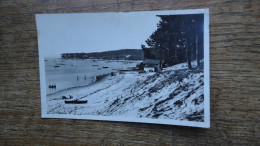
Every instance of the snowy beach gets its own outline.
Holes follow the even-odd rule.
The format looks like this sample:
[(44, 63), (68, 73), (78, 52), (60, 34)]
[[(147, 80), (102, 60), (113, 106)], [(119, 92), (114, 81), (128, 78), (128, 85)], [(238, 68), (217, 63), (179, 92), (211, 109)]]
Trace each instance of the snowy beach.
[[(189, 70), (186, 63), (179, 64), (171, 67), (165, 68), (161, 73), (149, 72), (140, 74), (137, 72), (132, 72), (118, 73), (114, 76), (109, 75), (96, 82), (84, 87), (80, 87), (63, 90), (48, 94), (46, 98), (47, 102), (47, 114), (60, 114), (83, 115), (106, 116), (118, 116), (136, 118), (172, 119), (177, 120), (204, 121), (204, 89), (203, 91), (204, 81), (203, 66), (197, 68), (194, 61), (193, 63), (192, 61), (193, 69)], [(65, 104), (65, 100), (89, 101), (85, 104)], [(65, 99), (61, 97), (71, 97), (71, 99)]]

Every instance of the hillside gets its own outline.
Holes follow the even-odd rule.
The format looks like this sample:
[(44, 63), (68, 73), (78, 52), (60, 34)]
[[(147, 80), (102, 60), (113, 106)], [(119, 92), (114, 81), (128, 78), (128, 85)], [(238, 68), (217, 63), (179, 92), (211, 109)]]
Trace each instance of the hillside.
[(76, 58), (79, 59), (89, 59), (89, 58), (93, 59), (97, 59), (114, 60), (143, 60), (144, 55), (142, 50), (140, 49), (122, 49), (120, 50), (116, 50), (101, 52), (83, 53), (65, 53), (61, 54), (61, 57), (64, 59)]
[[(164, 69), (160, 74), (152, 73), (147, 73), (143, 74), (133, 73), (118, 74), (115, 76), (108, 76), (88, 87), (83, 87), (71, 90), (65, 91), (50, 95), (47, 97), (48, 111), (49, 114), (56, 114), (54, 113), (63, 114), (84, 115), (107, 116), (119, 116), (135, 118), (171, 119), (177, 120), (200, 121), (204, 121), (204, 89), (203, 91), (204, 81), (203, 66), (199, 67), (195, 67), (195, 62), (193, 62), (193, 70), (189, 70), (187, 67), (187, 63), (180, 64)], [(88, 100), (88, 104), (74, 105), (66, 105), (61, 97), (62, 96), (68, 96), (73, 95), (73, 99), (84, 100)]]

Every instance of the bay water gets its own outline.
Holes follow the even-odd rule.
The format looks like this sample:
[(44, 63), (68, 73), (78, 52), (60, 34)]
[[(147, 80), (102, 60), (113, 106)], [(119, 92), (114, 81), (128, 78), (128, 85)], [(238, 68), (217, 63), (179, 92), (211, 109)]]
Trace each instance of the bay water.
[[(121, 60), (111, 60), (89, 59), (73, 59), (51, 58), (45, 58), (44, 63), (45, 63), (46, 93), (48, 94), (67, 89), (75, 87), (84, 86), (88, 85), (94, 82), (95, 82), (95, 77), (101, 75), (108, 74), (112, 72), (116, 72), (121, 69), (126, 69), (130, 67), (134, 67), (141, 61)], [(49, 88), (49, 86), (53, 86), (52, 85), (57, 87), (55, 88)]]

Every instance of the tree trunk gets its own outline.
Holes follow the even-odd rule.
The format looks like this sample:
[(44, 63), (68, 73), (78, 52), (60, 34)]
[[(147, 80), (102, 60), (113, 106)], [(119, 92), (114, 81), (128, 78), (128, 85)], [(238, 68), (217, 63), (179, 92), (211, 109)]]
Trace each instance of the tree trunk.
[[(191, 53), (189, 53), (188, 56), (188, 68), (191, 69), (192, 69), (191, 62)], [(189, 50), (189, 52), (190, 52), (190, 51)]]
[(192, 68), (191, 63), (191, 58), (192, 48), (190, 47), (194, 47), (193, 42), (192, 43), (194, 36), (193, 38), (193, 34), (192, 33), (190, 37), (191, 37), (189, 40), (187, 47), (187, 59), (188, 67), (191, 71)]
[(177, 40), (175, 36), (174, 40), (175, 44), (174, 45), (174, 50), (175, 60), (176, 64), (179, 64), (179, 60), (177, 54), (177, 45), (176, 47), (177, 43)]
[(186, 55), (187, 53), (187, 58), (188, 68), (191, 69), (192, 69), (191, 62), (191, 46), (190, 43), (187, 47), (187, 51)]
[(196, 56), (197, 62), (197, 66), (200, 66), (199, 53), (198, 40), (198, 35), (196, 33)]

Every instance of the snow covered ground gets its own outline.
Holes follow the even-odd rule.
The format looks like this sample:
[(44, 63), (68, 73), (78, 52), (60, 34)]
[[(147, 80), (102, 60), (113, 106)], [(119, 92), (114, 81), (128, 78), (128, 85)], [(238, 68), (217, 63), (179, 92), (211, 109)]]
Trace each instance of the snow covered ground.
[[(201, 63), (202, 67), (196, 67), (195, 62), (192, 62), (193, 66), (192, 70), (187, 70), (187, 62), (166, 68), (160, 73), (146, 73), (140, 74), (132, 72), (121, 74), (117, 73), (116, 76), (105, 76), (103, 79), (88, 86), (84, 87), (73, 88), (68, 90), (59, 91), (55, 93), (47, 95), (47, 114), (62, 114), (83, 115), (106, 116), (116, 116), (136, 118), (170, 119), (178, 120), (199, 121), (204, 121), (204, 85), (203, 60)], [(62, 96), (73, 97), (71, 100), (88, 100), (88, 103), (84, 104), (65, 104)]]

